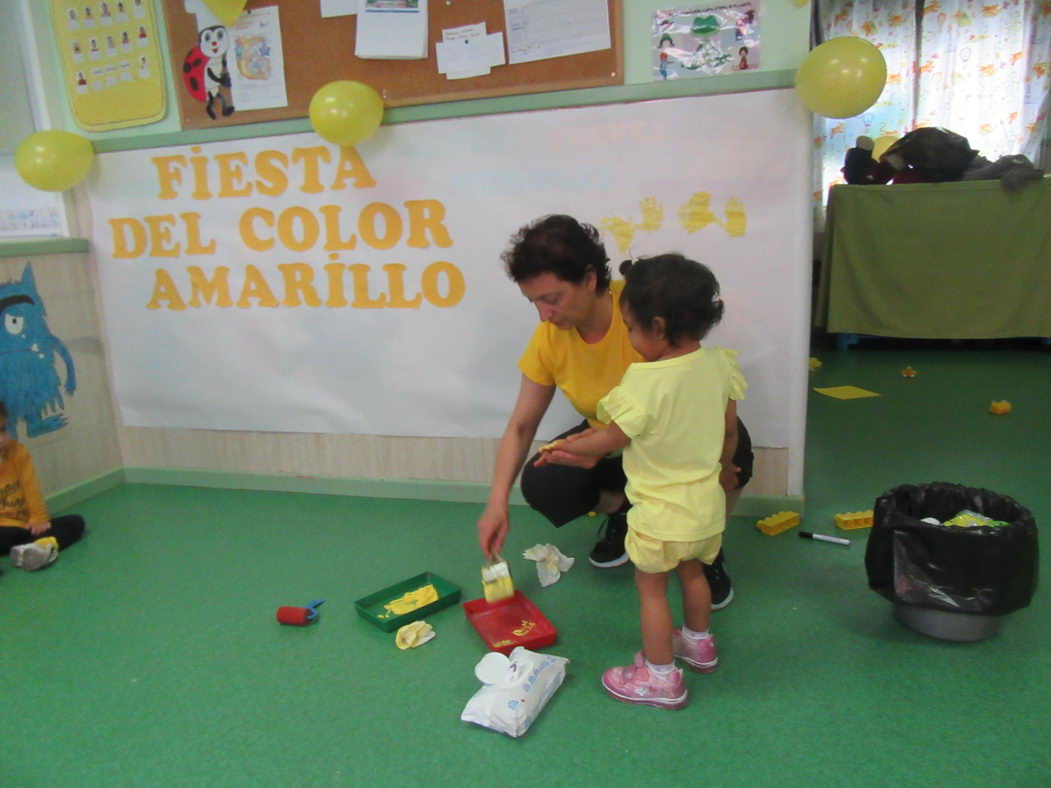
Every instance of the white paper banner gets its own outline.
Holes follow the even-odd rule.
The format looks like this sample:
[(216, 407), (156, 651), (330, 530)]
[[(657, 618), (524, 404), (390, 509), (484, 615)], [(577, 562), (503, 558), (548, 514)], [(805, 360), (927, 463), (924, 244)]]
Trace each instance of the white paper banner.
[[(103, 154), (89, 183), (93, 230), (116, 394), (123, 423), (131, 426), (423, 436), (495, 437), (502, 433), (520, 381), (516, 363), (538, 317), (506, 275), (499, 257), (517, 227), (547, 213), (567, 213), (600, 227), (614, 267), (625, 257), (679, 250), (710, 265), (720, 280), (728, 310), (708, 342), (738, 348), (751, 387), (742, 409), (758, 445), (801, 447), (809, 304), (809, 126), (792, 90), (775, 91), (414, 123), (381, 128), (358, 148), (341, 150), (309, 134)], [(579, 420), (563, 405), (550, 416), (539, 437)]]

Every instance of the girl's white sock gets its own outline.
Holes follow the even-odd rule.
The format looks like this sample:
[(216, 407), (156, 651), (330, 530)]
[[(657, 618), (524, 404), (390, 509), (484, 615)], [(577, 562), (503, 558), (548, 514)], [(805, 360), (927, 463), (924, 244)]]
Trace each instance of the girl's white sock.
[(695, 641), (704, 639), (710, 637), (710, 631), (697, 632), (690, 629), (684, 625), (681, 629), (682, 634), (687, 638)]
[(675, 668), (674, 662), (664, 665), (656, 665), (652, 663), (647, 659), (645, 663), (650, 670), (655, 674), (659, 676), (665, 676), (670, 675)]

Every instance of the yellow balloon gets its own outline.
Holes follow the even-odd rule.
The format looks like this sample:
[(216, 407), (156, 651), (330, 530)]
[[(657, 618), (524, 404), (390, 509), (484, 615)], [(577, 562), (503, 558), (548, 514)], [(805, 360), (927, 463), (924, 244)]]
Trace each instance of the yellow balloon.
[(797, 70), (795, 87), (806, 107), (816, 114), (832, 118), (848, 118), (862, 113), (876, 102), (886, 83), (887, 72), (885, 59), (879, 49), (869, 41), (852, 36), (830, 39), (809, 52), (804, 58)]
[(887, 150), (891, 145), (899, 139), (896, 135), (890, 134), (878, 136), (874, 142), (874, 147), (872, 153), (873, 159), (878, 160)]
[(348, 80), (341, 80), (326, 84), (315, 93), (309, 105), (309, 117), (314, 130), (326, 141), (342, 146), (354, 145), (370, 136), (381, 123), (383, 112), (383, 101), (374, 89), (362, 83)]
[(236, 20), (244, 10), (248, 0), (204, 0), (205, 4), (219, 20), (223, 25), (229, 27), (233, 25)]
[(62, 191), (77, 185), (87, 174), (93, 162), (94, 152), (91, 142), (82, 136), (74, 133), (56, 130), (35, 132), (23, 139), (18, 146), (14, 157), (16, 169), (24, 181), (34, 188), (46, 191)]

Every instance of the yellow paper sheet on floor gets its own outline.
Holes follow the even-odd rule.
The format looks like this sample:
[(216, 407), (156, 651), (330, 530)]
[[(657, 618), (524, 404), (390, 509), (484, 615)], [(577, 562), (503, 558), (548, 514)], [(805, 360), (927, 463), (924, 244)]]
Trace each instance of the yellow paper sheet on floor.
[(834, 387), (814, 388), (813, 390), (821, 394), (841, 400), (845, 400), (881, 396), (880, 394), (854, 386), (847, 385)]

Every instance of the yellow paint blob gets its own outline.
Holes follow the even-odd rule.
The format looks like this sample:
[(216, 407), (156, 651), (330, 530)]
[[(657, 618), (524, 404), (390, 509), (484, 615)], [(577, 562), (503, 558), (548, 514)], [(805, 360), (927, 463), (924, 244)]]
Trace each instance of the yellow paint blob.
[(428, 584), (409, 592), (384, 604), (384, 608), (387, 612), (379, 615), (378, 618), (385, 619), (392, 616), (405, 614), (432, 603), (438, 601), (439, 595), (433, 584)]

